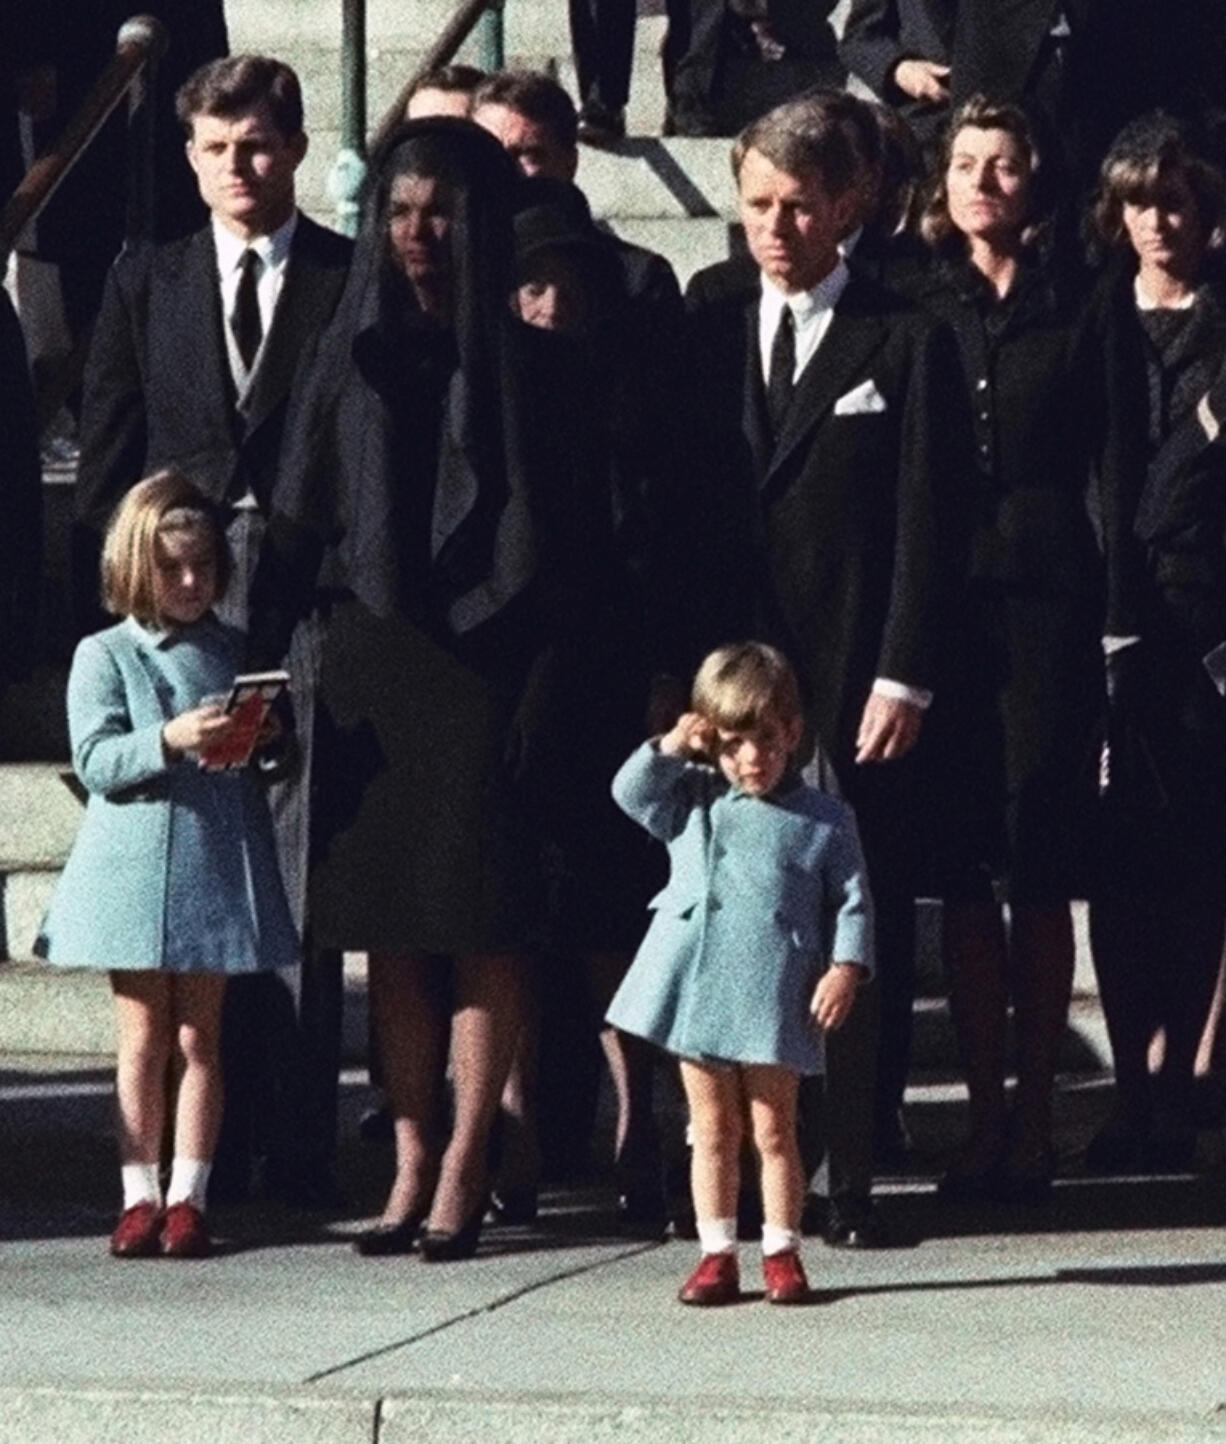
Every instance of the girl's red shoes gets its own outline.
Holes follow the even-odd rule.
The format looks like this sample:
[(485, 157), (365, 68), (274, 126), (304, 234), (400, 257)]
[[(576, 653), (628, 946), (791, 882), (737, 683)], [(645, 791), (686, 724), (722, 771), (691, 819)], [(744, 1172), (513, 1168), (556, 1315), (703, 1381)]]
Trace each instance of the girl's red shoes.
[(127, 1258), (156, 1256), (160, 1251), (163, 1216), (161, 1208), (152, 1202), (141, 1202), (124, 1211), (111, 1237), (110, 1252), (115, 1257)]
[(209, 1256), (212, 1250), (211, 1238), (203, 1216), (193, 1205), (187, 1202), (179, 1202), (167, 1208), (160, 1238), (162, 1256), (181, 1258), (204, 1258)]
[(704, 1254), (697, 1267), (680, 1290), (678, 1297), (682, 1303), (700, 1306), (718, 1306), (735, 1302), (740, 1296), (737, 1258), (733, 1253)]
[(799, 1304), (807, 1302), (810, 1297), (810, 1288), (798, 1252), (788, 1251), (763, 1257), (763, 1269), (766, 1302), (777, 1304)]

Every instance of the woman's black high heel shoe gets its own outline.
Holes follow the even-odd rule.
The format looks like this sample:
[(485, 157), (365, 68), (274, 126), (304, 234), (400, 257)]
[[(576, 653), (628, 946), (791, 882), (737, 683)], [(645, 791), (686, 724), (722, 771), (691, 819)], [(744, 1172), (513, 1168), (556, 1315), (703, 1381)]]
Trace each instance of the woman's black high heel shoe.
[(488, 1201), (487, 1196), (483, 1195), (474, 1210), (458, 1230), (426, 1229), (420, 1236), (418, 1247), (424, 1262), (441, 1262), (456, 1261), (471, 1258), (476, 1252)]
[(400, 1255), (411, 1252), (417, 1245), (425, 1214), (421, 1209), (409, 1214), (397, 1224), (379, 1223), (355, 1235), (352, 1241), (354, 1250), (362, 1256), (373, 1257)]

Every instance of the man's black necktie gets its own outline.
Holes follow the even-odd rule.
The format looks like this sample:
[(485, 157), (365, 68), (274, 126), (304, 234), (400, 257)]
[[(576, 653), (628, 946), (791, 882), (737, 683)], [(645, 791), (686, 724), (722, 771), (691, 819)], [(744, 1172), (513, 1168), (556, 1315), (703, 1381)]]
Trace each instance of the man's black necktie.
[(794, 320), (791, 308), (785, 305), (772, 343), (767, 391), (767, 410), (773, 434), (778, 437), (791, 402), (794, 389), (793, 379), (796, 361)]
[(249, 248), (242, 253), (241, 274), (237, 290), (233, 324), (234, 336), (245, 370), (250, 372), (263, 337), (263, 328), (256, 285), (263, 262), (255, 250)]

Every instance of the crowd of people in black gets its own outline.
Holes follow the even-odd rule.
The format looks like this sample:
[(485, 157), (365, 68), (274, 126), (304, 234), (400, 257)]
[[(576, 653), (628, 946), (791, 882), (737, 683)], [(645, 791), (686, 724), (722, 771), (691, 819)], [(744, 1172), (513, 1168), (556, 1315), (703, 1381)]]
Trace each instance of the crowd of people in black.
[[(888, 1241), (870, 1194), (875, 1171), (904, 1159), (917, 896), (939, 897), (950, 1000), (970, 1097), (970, 1136), (939, 1184), (949, 1199), (1041, 1203), (1051, 1187), (1053, 1078), (1074, 972), (1070, 899), (1085, 898), (1116, 1075), (1116, 1110), (1085, 1156), (1105, 1173), (1193, 1167), (1197, 1124), (1211, 1118), (1226, 894), (1226, 287), (1226, 187), (1212, 109), (1184, 86), (1088, 84), (1076, 62), (1087, 30), (1074, 4), (1039, 34), (1040, 79), (992, 89), (984, 48), (1014, 43), (961, 31), (938, 52), (885, 51), (892, 6), (856, 3), (844, 46), (875, 37), (875, 77), (945, 123), (917, 138), (897, 111), (836, 89), (808, 90), (750, 122), (731, 148), (744, 250), (679, 284), (666, 260), (601, 229), (576, 184), (580, 114), (548, 76), (449, 69), (426, 78), (371, 164), (360, 233), (353, 245), (298, 212), (293, 178), (307, 146), (297, 77), (279, 60), (243, 55), (208, 63), (178, 90), (178, 113), (208, 223), (180, 240), (126, 250), (110, 267), (81, 402), (77, 554), (92, 579), (102, 550), (109, 608), (159, 637), (160, 667), (192, 627), (238, 627), (251, 670), (288, 663), (295, 704), (261, 754), (302, 965), (279, 973), (177, 958), (174, 908), (165, 905), (166, 957), (133, 956), (128, 970), (236, 972), (224, 993), (118, 984), (124, 1215), (112, 1245), (119, 1254), (206, 1252), (205, 1195), (245, 1197), (254, 1175), (299, 1203), (332, 1205), (342, 949), (368, 953), (374, 1063), (397, 1160), (383, 1215), (355, 1240), (361, 1253), (467, 1257), (487, 1216), (530, 1220), (542, 1176), (581, 1166), (589, 1147), (597, 1034), (617, 1094), (617, 1193), (627, 1222), (657, 1226), (666, 1210), (649, 1041), (601, 1022), (639, 942), (663, 859), (611, 801), (610, 778), (645, 736), (673, 736), (696, 668), (714, 645), (751, 637), (773, 643), (799, 679), (794, 769), (853, 808), (873, 897), (876, 972), (825, 1044), (825, 1080), (799, 1084), (800, 1150), (829, 1243), (870, 1247)], [(168, 1244), (147, 1087), (124, 1069), (143, 1049), (163, 1066), (171, 1036), (211, 1082), (197, 1084)], [(200, 751), (213, 714), (183, 724), (174, 668), (158, 762), (98, 786), (175, 809), (175, 769)], [(119, 694), (78, 712), (74, 757), (134, 728)], [(142, 546), (155, 602), (116, 601), (116, 548)], [(164, 484), (102, 544), (116, 509), (143, 477), (170, 472), (191, 485)], [(0, 421), (20, 431), (31, 404), (16, 380)], [(186, 843), (169, 840), (158, 867), (181, 888)], [(1005, 1090), (1009, 1010), (1016, 1030), (1017, 1086)], [(182, 926), (226, 928), (196, 898)], [(222, 588), (216, 550), (222, 532), (233, 564)], [(1116, 41), (1141, 44), (1113, 6)]]

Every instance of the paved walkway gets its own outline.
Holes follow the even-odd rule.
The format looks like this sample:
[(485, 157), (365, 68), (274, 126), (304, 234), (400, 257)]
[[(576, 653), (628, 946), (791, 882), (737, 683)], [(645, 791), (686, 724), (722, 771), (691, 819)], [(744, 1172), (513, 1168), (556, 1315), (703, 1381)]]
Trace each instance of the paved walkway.
[[(430, 1267), (415, 1259), (361, 1260), (344, 1241), (353, 1220), (320, 1221), (264, 1207), (217, 1215), (221, 1253), (209, 1263), (113, 1262), (104, 1251), (114, 1205), (106, 1068), (56, 1060), (0, 1059), (0, 1439), (3, 1444), (90, 1444), (121, 1439), (188, 1444), (398, 1444), (402, 1441), (778, 1441), (1076, 1444), (1226, 1443), (1226, 1188), (1195, 1179), (1091, 1182), (1067, 1167), (1050, 1206), (1031, 1212), (944, 1209), (923, 1175), (886, 1183), (882, 1202), (901, 1246), (877, 1253), (843, 1254), (810, 1240), (805, 1254), (818, 1295), (808, 1309), (769, 1309), (757, 1295), (757, 1251), (744, 1246), (745, 1303), (722, 1311), (684, 1310), (673, 1297), (694, 1259), (694, 1244), (620, 1237), (598, 1184), (548, 1195), (539, 1228), (488, 1230), (475, 1261)], [(347, 1087), (342, 1165), (358, 1212), (375, 1208), (388, 1158), (354, 1136), (362, 1090)], [(916, 1095), (910, 1110), (923, 1163), (956, 1131), (959, 1110), (936, 1088)], [(1076, 1148), (1101, 1115), (1107, 1097), (1100, 1080), (1072, 1087), (1061, 1099), (1063, 1152)]]

